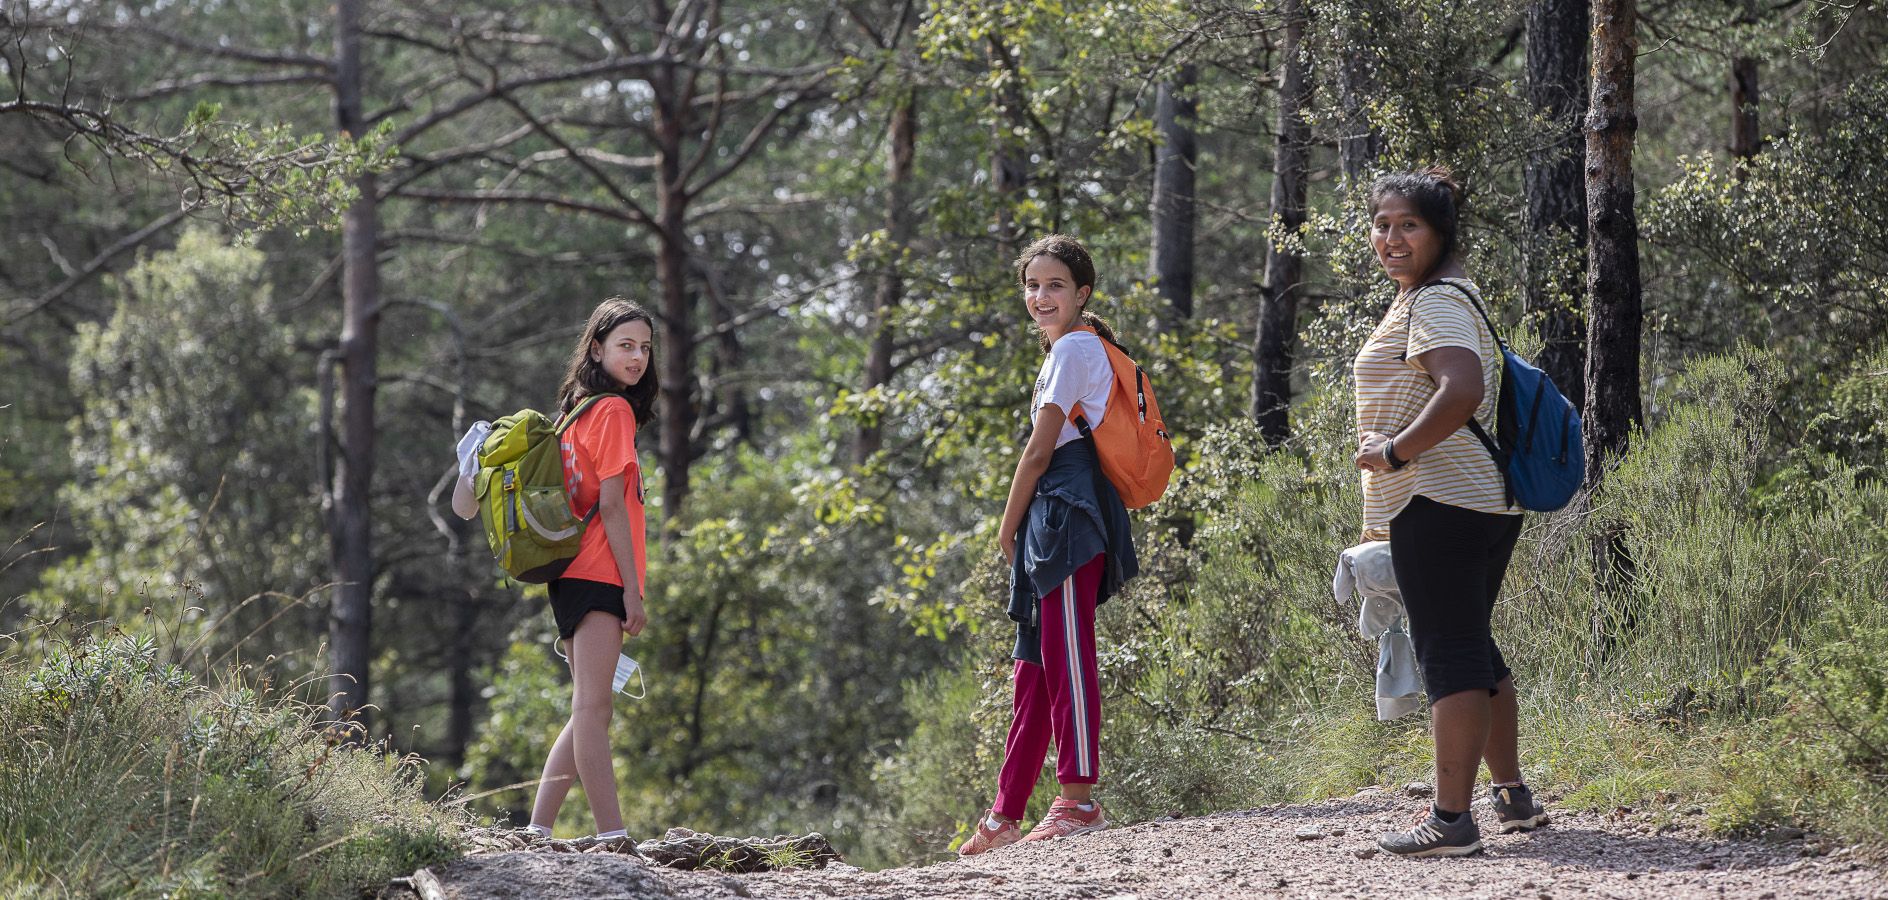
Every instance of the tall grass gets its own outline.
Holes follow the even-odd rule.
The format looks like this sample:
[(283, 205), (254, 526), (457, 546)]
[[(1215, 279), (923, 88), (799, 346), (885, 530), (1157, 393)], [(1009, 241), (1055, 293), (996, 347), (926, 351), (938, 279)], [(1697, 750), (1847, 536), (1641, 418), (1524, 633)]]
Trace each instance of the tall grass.
[(0, 895), (15, 897), (126, 896), (351, 897), (370, 886), (454, 854), (462, 814), (423, 800), (417, 760), (393, 757), (377, 749), (332, 746), (322, 737), (319, 707), (305, 706), (241, 670), (224, 671), (211, 684), (163, 658), (155, 641), (113, 630), (97, 637), (82, 633), (52, 641), (39, 664), (27, 664), (19, 653), (0, 661), (0, 793)]

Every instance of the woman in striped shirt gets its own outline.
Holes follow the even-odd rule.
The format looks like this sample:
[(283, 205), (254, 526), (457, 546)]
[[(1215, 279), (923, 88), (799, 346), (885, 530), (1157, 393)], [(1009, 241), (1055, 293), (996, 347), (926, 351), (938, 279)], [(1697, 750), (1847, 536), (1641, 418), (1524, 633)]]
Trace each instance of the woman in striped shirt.
[(1365, 540), (1387, 540), (1431, 706), (1436, 750), (1437, 795), (1429, 814), (1410, 831), (1378, 838), (1385, 851), (1408, 856), (1460, 856), (1481, 851), (1481, 839), (1469, 807), (1479, 765), (1486, 760), (1492, 780), (1491, 799), (1502, 831), (1527, 830), (1545, 823), (1546, 817), (1520, 777), (1517, 741), (1517, 707), (1511, 674), (1490, 632), (1492, 609), (1521, 527), (1520, 510), (1509, 503), (1502, 474), (1468, 425), (1472, 415), (1493, 432), (1500, 360), (1499, 346), (1476, 312), (1478, 288), (1466, 277), (1457, 250), (1460, 188), (1445, 168), (1384, 176), (1370, 189), (1371, 241), (1376, 257), (1399, 291), (1353, 364), (1358, 440), (1355, 463), (1362, 471)]

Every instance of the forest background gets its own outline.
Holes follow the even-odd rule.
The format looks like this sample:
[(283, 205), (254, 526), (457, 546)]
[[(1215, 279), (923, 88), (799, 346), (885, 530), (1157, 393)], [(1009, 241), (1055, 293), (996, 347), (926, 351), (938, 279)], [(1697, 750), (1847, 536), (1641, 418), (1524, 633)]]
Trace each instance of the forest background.
[[(880, 866), (944, 851), (988, 801), (1008, 711), (1005, 575), (994, 533), (1039, 357), (1008, 263), (1026, 241), (1051, 229), (1081, 236), (1101, 269), (1095, 303), (1158, 385), (1183, 468), (1167, 498), (1137, 519), (1145, 575), (1101, 614), (1107, 803), (1124, 820), (1334, 794), (1427, 771), (1425, 720), (1373, 721), (1375, 651), (1328, 587), (1336, 555), (1359, 531), (1347, 363), (1391, 297), (1367, 252), (1360, 190), (1376, 172), (1446, 161), (1468, 183), (1467, 264), (1515, 347), (1547, 368), (1587, 412), (1590, 488), (1566, 511), (1530, 516), (1496, 620), (1522, 689), (1525, 769), (1560, 804), (1698, 803), (1723, 830), (1792, 821), (1878, 840), (1888, 793), (1888, 530), (1888, 19), (1873, 0), (1534, 0), (1210, 0), (423, 2), (0, 3), (0, 373), (0, 630), (11, 703), (116, 652), (164, 684), (250, 684), (254, 696), (331, 702), (419, 793), (515, 823), (569, 699), (541, 592), (499, 582), (477, 531), (446, 512), (456, 438), (473, 420), (548, 405), (574, 335), (597, 300), (623, 294), (659, 314), (660, 421), (640, 430), (651, 516), (648, 632), (628, 648), (648, 669), (649, 698), (619, 704), (612, 735), (631, 833), (682, 825), (729, 834), (825, 831), (856, 860)], [(82, 755), (68, 733), (23, 741)], [(559, 828), (586, 831), (586, 807), (571, 803)]]

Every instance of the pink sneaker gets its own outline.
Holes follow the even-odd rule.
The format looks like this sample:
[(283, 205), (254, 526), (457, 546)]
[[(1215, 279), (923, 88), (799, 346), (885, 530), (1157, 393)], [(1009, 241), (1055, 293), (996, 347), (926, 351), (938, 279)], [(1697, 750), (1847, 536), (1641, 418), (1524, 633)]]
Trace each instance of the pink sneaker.
[(957, 850), (960, 856), (969, 857), (1013, 844), (1024, 839), (1017, 822), (1005, 821), (995, 828), (991, 828), (988, 823), (990, 817), (986, 812), (985, 816), (980, 816), (974, 834)]
[(1074, 802), (1058, 796), (1047, 815), (1021, 840), (1028, 841), (1039, 841), (1079, 835), (1103, 830), (1110, 827), (1100, 803), (1095, 801), (1092, 810), (1084, 811)]

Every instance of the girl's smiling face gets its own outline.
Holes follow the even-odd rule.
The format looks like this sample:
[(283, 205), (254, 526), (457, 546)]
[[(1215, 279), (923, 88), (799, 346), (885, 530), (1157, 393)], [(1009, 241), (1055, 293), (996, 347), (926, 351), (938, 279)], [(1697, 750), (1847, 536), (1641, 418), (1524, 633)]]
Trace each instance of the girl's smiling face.
[(1401, 287), (1406, 290), (1419, 284), (1439, 263), (1444, 236), (1420, 215), (1415, 203), (1408, 197), (1392, 194), (1382, 197), (1373, 216), (1371, 232), (1372, 247), (1385, 272)]
[(651, 361), (653, 332), (649, 322), (638, 319), (625, 322), (612, 329), (602, 340), (591, 342), (590, 357), (619, 388), (627, 388), (639, 382)]
[(1037, 255), (1025, 267), (1023, 282), (1026, 309), (1032, 321), (1053, 341), (1080, 324), (1082, 310), (1092, 291), (1092, 286), (1077, 286), (1071, 269), (1059, 259), (1045, 253)]

